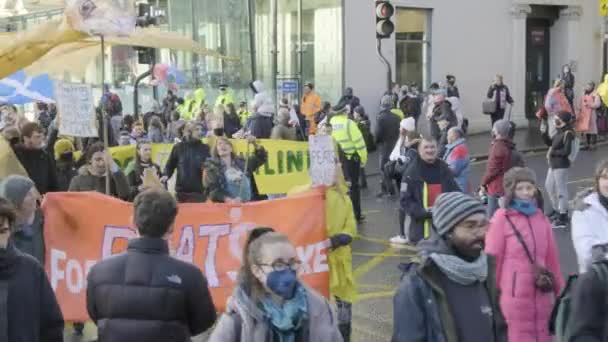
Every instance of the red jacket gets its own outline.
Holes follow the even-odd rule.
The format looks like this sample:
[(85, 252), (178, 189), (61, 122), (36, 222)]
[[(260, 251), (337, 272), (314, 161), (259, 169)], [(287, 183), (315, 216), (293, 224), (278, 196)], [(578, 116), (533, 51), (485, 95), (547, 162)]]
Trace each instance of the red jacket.
[(490, 149), (486, 170), (481, 182), (482, 186), (487, 188), (487, 193), (490, 195), (504, 195), (503, 182), (504, 174), (511, 168), (511, 160), (512, 150), (514, 146), (510, 140), (506, 139), (497, 139), (494, 140)]

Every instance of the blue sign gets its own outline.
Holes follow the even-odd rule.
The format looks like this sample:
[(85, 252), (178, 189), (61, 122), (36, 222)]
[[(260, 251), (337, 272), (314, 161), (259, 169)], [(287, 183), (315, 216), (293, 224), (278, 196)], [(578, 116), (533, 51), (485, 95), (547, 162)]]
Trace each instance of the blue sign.
[(298, 94), (299, 85), (297, 81), (283, 81), (282, 84), (281, 88), (281, 92), (285, 94)]

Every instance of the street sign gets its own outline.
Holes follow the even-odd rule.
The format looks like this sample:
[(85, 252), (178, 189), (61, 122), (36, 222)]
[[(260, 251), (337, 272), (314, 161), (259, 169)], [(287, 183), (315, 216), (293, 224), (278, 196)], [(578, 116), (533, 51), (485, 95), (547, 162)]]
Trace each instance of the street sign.
[(297, 81), (283, 81), (281, 87), (281, 92), (284, 94), (298, 94), (298, 89), (299, 89)]
[(608, 0), (600, 0), (600, 6), (599, 13), (600, 11), (600, 16), (607, 17), (608, 15)]

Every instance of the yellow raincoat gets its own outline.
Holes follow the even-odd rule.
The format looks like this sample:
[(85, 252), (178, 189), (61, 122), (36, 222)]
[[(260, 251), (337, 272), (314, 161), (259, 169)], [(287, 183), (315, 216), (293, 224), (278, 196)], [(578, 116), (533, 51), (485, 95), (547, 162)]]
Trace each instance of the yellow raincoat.
[[(326, 225), (328, 237), (338, 234), (347, 234), (354, 238), (357, 234), (356, 229), (356, 222), (351, 201), (348, 195), (348, 188), (343, 176), (340, 168), (338, 168), (337, 181), (338, 183), (326, 189)], [(330, 251), (328, 257), (330, 285), (330, 293), (345, 302), (352, 303), (356, 301), (357, 293), (357, 289), (352, 269), (352, 247), (348, 245)], [(294, 188), (289, 194), (291, 195), (310, 190), (311, 184)]]
[(597, 92), (601, 98), (604, 105), (608, 105), (608, 75), (607, 73), (604, 77), (604, 82), (599, 85), (597, 89)]

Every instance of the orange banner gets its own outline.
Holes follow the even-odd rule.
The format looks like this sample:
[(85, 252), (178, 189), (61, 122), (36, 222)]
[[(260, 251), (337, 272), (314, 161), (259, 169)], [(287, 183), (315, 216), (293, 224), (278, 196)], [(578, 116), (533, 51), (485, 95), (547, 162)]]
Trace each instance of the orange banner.
[[(236, 205), (220, 204), (180, 204), (170, 248), (175, 257), (197, 265), (206, 276), (217, 310), (221, 312), (234, 287), (242, 253), (242, 247), (247, 231), (259, 226), (268, 226), (286, 234), (295, 246), (302, 265), (302, 278), (305, 283), (327, 296), (329, 291), (324, 195), (322, 190), (314, 190), (300, 196), (277, 200)], [(66, 321), (87, 321), (86, 302), (86, 276), (95, 262), (126, 250), (127, 240), (136, 237), (136, 231), (132, 226), (131, 220), (133, 209), (132, 204), (97, 193), (48, 193), (42, 206), (45, 217), (46, 270), (57, 297)]]

